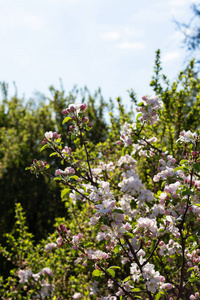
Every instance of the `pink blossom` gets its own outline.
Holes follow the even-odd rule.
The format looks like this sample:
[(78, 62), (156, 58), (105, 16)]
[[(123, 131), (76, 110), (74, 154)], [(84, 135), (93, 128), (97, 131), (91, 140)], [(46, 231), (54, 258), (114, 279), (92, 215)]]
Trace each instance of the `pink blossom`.
[(73, 295), (73, 299), (80, 299), (82, 296), (82, 294), (80, 293), (76, 293)]
[(56, 243), (48, 243), (45, 247), (44, 251), (45, 250), (46, 251), (50, 251), (56, 248), (57, 247)]
[(179, 143), (177, 142), (186, 143), (190, 143), (190, 142), (194, 143), (197, 138), (197, 136), (198, 136), (196, 132), (192, 133), (189, 129), (188, 131), (183, 130), (180, 134), (180, 138), (175, 142)]
[(49, 267), (47, 267), (43, 268), (40, 272), (40, 274), (45, 274), (49, 276), (53, 276), (53, 273)]
[(87, 109), (87, 104), (85, 103), (83, 103), (80, 105), (80, 109), (84, 111), (85, 110)]
[(18, 273), (19, 279), (20, 277), (19, 283), (21, 284), (27, 282), (28, 282), (29, 279), (32, 275), (32, 271), (30, 270), (22, 270), (20, 269)]
[(63, 245), (63, 241), (62, 237), (58, 237), (56, 241), (58, 246), (59, 247)]
[(68, 113), (67, 109), (65, 109), (61, 112), (65, 115)]

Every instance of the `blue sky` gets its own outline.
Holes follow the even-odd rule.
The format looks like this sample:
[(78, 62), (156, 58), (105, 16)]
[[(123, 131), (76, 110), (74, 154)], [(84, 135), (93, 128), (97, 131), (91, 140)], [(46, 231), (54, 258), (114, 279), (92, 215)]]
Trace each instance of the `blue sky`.
[(18, 96), (33, 97), (35, 91), (39, 91), (49, 96), (48, 87), (52, 84), (59, 89), (59, 78), (62, 79), (65, 90), (69, 92), (76, 83), (80, 88), (87, 85), (91, 92), (100, 87), (105, 99), (121, 96), (125, 104), (129, 102), (127, 90), (133, 88), (137, 94), (139, 99), (143, 94), (153, 94), (149, 85), (153, 71), (156, 50), (161, 48), (161, 56), (163, 71), (172, 81), (183, 67), (186, 51), (180, 47), (182, 38), (173, 21), (173, 18), (181, 22), (187, 22), (192, 14), (190, 8), (195, 1), (185, 0), (45, 0), (0, 0), (0, 81), (5, 81), (9, 83), (11, 95), (13, 91), (12, 82), (15, 81), (18, 89)]

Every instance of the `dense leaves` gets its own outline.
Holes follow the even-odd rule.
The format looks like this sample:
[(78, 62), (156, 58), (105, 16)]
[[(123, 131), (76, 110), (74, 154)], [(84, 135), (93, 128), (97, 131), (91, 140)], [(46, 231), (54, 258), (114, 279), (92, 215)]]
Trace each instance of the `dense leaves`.
[[(81, 297), (88, 299), (108, 299), (144, 299), (188, 299), (194, 292), (194, 299), (198, 299), (199, 281), (199, 257), (198, 246), (200, 233), (198, 229), (199, 199), (199, 143), (198, 139), (199, 127), (199, 80), (194, 71), (194, 62), (171, 83), (161, 72), (160, 55), (158, 50), (156, 59), (155, 72), (151, 84), (157, 97), (143, 97), (143, 102), (138, 104), (138, 114), (136, 122), (130, 121), (131, 113), (126, 113), (120, 99), (117, 99), (119, 115), (114, 115), (112, 102), (106, 105), (99, 90), (93, 99), (90, 95), (84, 107), (74, 104), (78, 91), (74, 90), (69, 96), (65, 96), (62, 89), (60, 93), (51, 86), (52, 98), (46, 105), (42, 101), (35, 111), (28, 102), (25, 109), (22, 101), (14, 97), (9, 101), (4, 96), (1, 111), (5, 126), (1, 133), (2, 146), (2, 182), (8, 185), (5, 189), (5, 195), (11, 204), (11, 211), (4, 211), (12, 216), (12, 203), (16, 203), (15, 209), (16, 221), (11, 233), (5, 235), (6, 245), (0, 248), (2, 256), (12, 263), (10, 277), (2, 279), (1, 292), (4, 298), (14, 297), (21, 299), (77, 299)], [(24, 174), (19, 167), (29, 159), (29, 170), (39, 178), (32, 177), (41, 184), (41, 196), (28, 177), (21, 191), (16, 193), (13, 178), (18, 185)], [(110, 108), (110, 126), (102, 119), (105, 108)], [(38, 206), (26, 197), (28, 193), (34, 198), (38, 199)], [(55, 193), (56, 187), (61, 188), (61, 203)], [(42, 150), (38, 134), (45, 132)], [(31, 232), (29, 233), (22, 207), (26, 213)], [(80, 103), (84, 101), (88, 91), (84, 89)], [(35, 233), (30, 220), (32, 216), (36, 222)], [(99, 111), (95, 106), (96, 97), (100, 100)], [(41, 110), (46, 117), (44, 125), (40, 114)], [(35, 155), (40, 160), (30, 159), (30, 153)], [(50, 230), (55, 222), (56, 232)], [(85, 112), (87, 106), (89, 119), (87, 120)], [(13, 177), (8, 178), (14, 166)], [(39, 230), (43, 230), (42, 234), (37, 236)], [(11, 195), (6, 193), (9, 186)], [(2, 224), (7, 224), (4, 216)], [(132, 91), (129, 95), (134, 99)], [(32, 135), (29, 127), (33, 127)], [(33, 242), (35, 234), (37, 242)]]

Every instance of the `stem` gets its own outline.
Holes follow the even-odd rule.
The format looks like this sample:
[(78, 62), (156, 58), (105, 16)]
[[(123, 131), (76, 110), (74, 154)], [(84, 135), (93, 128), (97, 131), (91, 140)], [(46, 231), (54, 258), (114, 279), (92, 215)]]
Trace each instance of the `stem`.
[[(110, 273), (109, 273), (102, 267), (98, 264), (96, 264), (99, 269), (107, 276), (107, 278), (112, 280), (121, 290), (122, 288), (122, 291), (132, 299), (134, 300), (134, 299), (131, 293), (127, 291), (126, 290), (123, 286), (112, 277)], [(82, 249), (78, 247), (79, 250), (84, 254), (85, 254), (85, 251)], [(90, 261), (94, 263), (94, 261), (92, 259), (86, 258)]]
[(78, 123), (78, 127), (80, 132), (80, 137), (81, 141), (84, 146), (84, 148), (86, 155), (87, 162), (90, 176), (88, 176), (92, 184), (94, 185), (94, 183), (91, 169), (89, 160), (89, 156), (85, 142), (83, 137), (81, 128), (80, 127)]
[(67, 165), (68, 166), (73, 167), (75, 170), (78, 176), (82, 178), (87, 181), (88, 179), (81, 174), (80, 172), (75, 169), (73, 165), (68, 162), (61, 151), (54, 145), (53, 144), (51, 145), (50, 143), (50, 145), (54, 151), (58, 153), (61, 158)]
[(178, 290), (179, 290), (177, 298), (177, 300), (181, 298), (183, 290), (183, 285), (184, 275), (185, 259), (185, 240), (182, 233), (182, 230), (180, 230), (181, 237), (182, 243), (182, 260), (181, 273), (180, 284)]
[(133, 262), (133, 259), (132, 259), (127, 251), (121, 242), (119, 238), (118, 240), (125, 253), (128, 257), (131, 263)]
[[(183, 234), (183, 229), (186, 217), (187, 212), (189, 207), (190, 199), (190, 195), (188, 195), (187, 200), (186, 208), (184, 213), (182, 221), (180, 225), (179, 230), (181, 236), (182, 246), (182, 258), (181, 275), (179, 289), (178, 295), (176, 300), (180, 299), (182, 296), (183, 291), (184, 287), (183, 284), (184, 278), (185, 260), (185, 245), (187, 237), (184, 237)], [(191, 190), (192, 186), (192, 180), (194, 172), (194, 171), (193, 167), (190, 174), (190, 185), (189, 187)], [(196, 142), (195, 149), (196, 152), (198, 142)], [(197, 159), (196, 157), (195, 161), (195, 163)]]
[(151, 253), (147, 259), (142, 265), (142, 267), (147, 264), (149, 260), (150, 260), (154, 253), (162, 237), (163, 236), (160, 236), (157, 241)]
[(135, 135), (146, 143), (151, 147), (160, 153), (162, 153), (162, 150), (153, 145), (144, 138), (141, 138), (140, 135), (140, 131), (139, 133), (135, 133)]
[[(70, 189), (74, 190), (81, 195), (87, 200), (93, 203), (93, 201), (91, 200), (77, 189), (73, 186), (66, 182), (63, 183), (68, 186), (69, 186)], [(48, 177), (49, 175), (49, 177), (54, 179), (54, 176), (45, 171), (43, 171)]]
[(110, 274), (99, 265), (97, 264), (98, 267), (104, 272), (106, 276), (114, 282), (119, 288), (123, 290), (123, 292), (127, 295), (132, 299), (134, 300), (134, 299), (131, 293), (127, 291), (126, 290), (123, 286), (118, 283)]
[[(130, 248), (132, 255), (133, 253), (134, 259), (140, 270), (141, 274), (143, 273), (142, 266), (139, 261), (135, 252), (127, 236), (124, 235), (124, 237), (126, 241)], [(147, 290), (148, 295), (150, 300), (154, 300), (152, 296), (150, 291)]]

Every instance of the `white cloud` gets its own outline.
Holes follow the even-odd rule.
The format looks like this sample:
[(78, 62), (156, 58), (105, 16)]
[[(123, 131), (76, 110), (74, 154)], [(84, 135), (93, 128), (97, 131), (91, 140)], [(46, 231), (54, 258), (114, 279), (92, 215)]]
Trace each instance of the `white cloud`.
[(164, 62), (167, 62), (172, 61), (178, 58), (179, 56), (180, 58), (180, 53), (177, 51), (174, 51), (166, 53), (163, 55), (162, 61)]
[(119, 39), (120, 36), (118, 32), (106, 32), (102, 34), (102, 38), (106, 40), (115, 40)]
[(16, 25), (21, 25), (29, 28), (33, 30), (37, 29), (41, 29), (41, 28), (44, 24), (44, 20), (40, 15), (36, 15), (28, 13), (24, 14), (22, 13), (20, 14), (15, 14), (13, 17), (12, 23)]
[(145, 46), (144, 43), (140, 42), (123, 42), (119, 44), (118, 43), (118, 48), (123, 49), (130, 49), (137, 50), (144, 49)]

